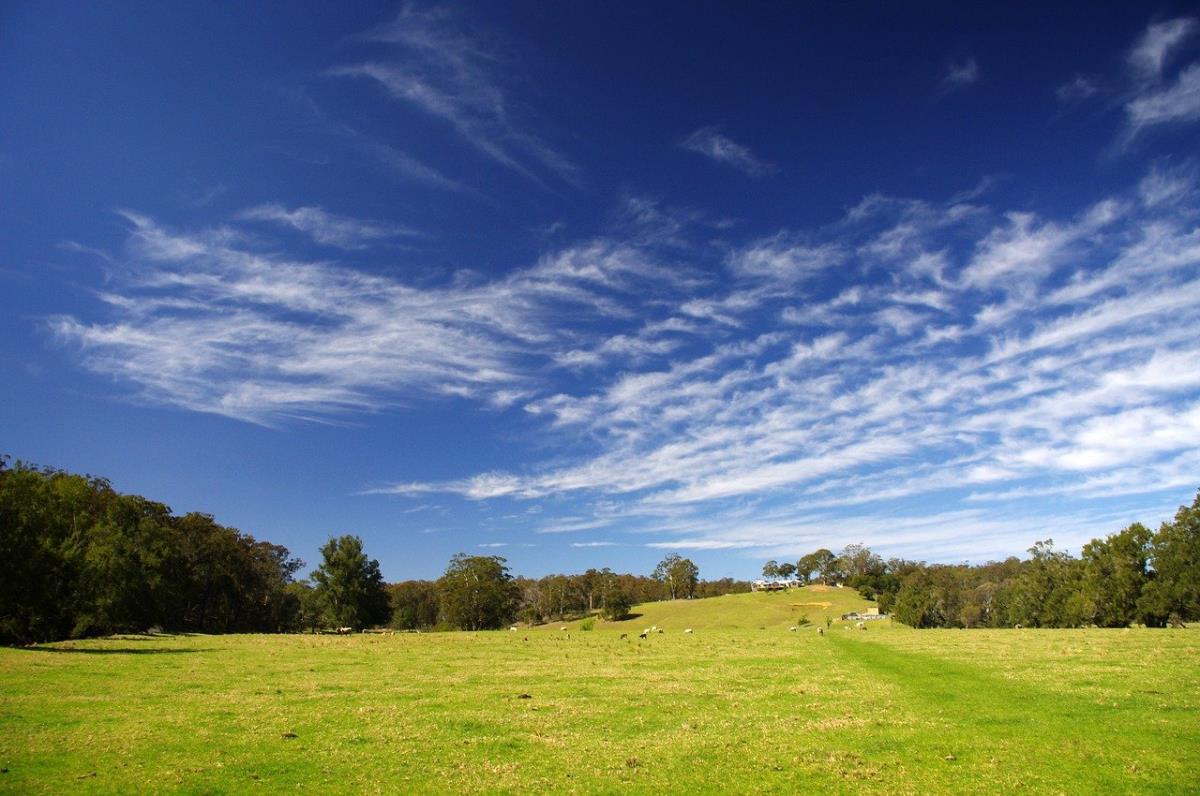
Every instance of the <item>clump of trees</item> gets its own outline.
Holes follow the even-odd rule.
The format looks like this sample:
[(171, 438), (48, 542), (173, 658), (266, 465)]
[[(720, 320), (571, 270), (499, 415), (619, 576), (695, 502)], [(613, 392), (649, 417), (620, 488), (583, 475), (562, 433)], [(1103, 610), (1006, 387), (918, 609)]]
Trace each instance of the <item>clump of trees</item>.
[(611, 621), (626, 618), (635, 604), (666, 599), (687, 599), (750, 591), (750, 583), (729, 578), (712, 581), (699, 580), (699, 568), (689, 559), (670, 554), (660, 562), (651, 576), (617, 573), (607, 568), (589, 569), (580, 574), (552, 574), (537, 579), (510, 575), (505, 558), (459, 554), (452, 559), (446, 572), (437, 582), (414, 580), (390, 585), (392, 626), (398, 629), (492, 629), (520, 621), (532, 624), (573, 619), (598, 614)]
[(285, 548), (222, 525), (206, 514), (173, 515), (168, 507), (140, 496), (118, 494), (105, 479), (16, 463), (11, 468), (0, 458), (0, 640), (8, 642), (41, 641), (142, 630), (157, 626), (166, 630), (211, 632), (280, 631), (293, 627), (301, 613), (301, 594), (292, 587), (295, 573), (304, 565)]
[(1200, 619), (1200, 493), (1191, 506), (1181, 506), (1172, 521), (1163, 523), (1156, 533), (1139, 523), (1083, 546), (1079, 559), (1055, 547), (1051, 539), (1035, 543), (1024, 561), (1015, 557), (979, 565), (933, 565), (900, 559), (883, 560), (863, 545), (850, 545), (838, 556), (824, 549), (803, 557), (797, 564), (797, 575), (806, 582), (841, 583), (856, 588), (899, 621), (917, 628), (944, 627), (1126, 627), (1136, 623), (1155, 628)]
[(510, 621), (516, 610), (519, 598), (519, 589), (510, 575), (504, 558), (497, 556), (470, 556), (459, 554), (453, 557), (445, 573), (436, 584), (443, 618), (452, 627), (468, 630), (496, 629)]

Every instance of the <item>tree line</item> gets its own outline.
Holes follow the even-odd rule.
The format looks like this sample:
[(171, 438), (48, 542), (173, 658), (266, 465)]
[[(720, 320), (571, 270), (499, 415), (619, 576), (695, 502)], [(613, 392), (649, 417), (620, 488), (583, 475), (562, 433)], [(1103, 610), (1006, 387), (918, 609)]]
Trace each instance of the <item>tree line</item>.
[(1012, 558), (983, 564), (932, 564), (895, 558), (886, 561), (861, 544), (847, 546), (840, 555), (823, 548), (802, 558), (795, 564), (768, 561), (763, 568), (764, 577), (847, 585), (857, 589), (865, 598), (877, 600), (879, 609), (902, 623), (918, 628), (1025, 627), (1126, 627), (1136, 624), (1160, 628), (1200, 619), (1200, 493), (1191, 506), (1181, 506), (1174, 517), (1154, 532), (1139, 522), (1084, 545), (1078, 558), (1054, 547), (1051, 538), (1034, 544), (1027, 559)]
[(580, 574), (553, 574), (537, 579), (512, 575), (503, 557), (457, 555), (452, 560), (439, 580), (408, 580), (389, 585), (393, 629), (491, 629), (519, 622), (534, 624), (572, 619), (596, 614), (607, 620), (625, 619), (634, 605), (658, 600), (703, 598), (750, 590), (750, 582), (726, 578), (708, 581), (699, 579), (699, 568), (689, 559), (676, 555), (667, 555), (648, 576), (591, 568)]
[(165, 505), (137, 495), (118, 494), (105, 479), (18, 464), (10, 469), (0, 456), (0, 641), (37, 641), (135, 631), (157, 626), (168, 630), (209, 632), (278, 631), (291, 625), (299, 603), (290, 585), (302, 563), (285, 548), (219, 524), (208, 514), (193, 513), (175, 517)]
[(153, 627), (169, 632), (278, 632), (391, 625), (403, 629), (488, 629), (519, 621), (535, 623), (598, 613), (609, 619), (626, 616), (633, 604), (655, 600), (700, 597), (749, 590), (749, 582), (732, 580), (702, 581), (695, 563), (675, 555), (665, 558), (650, 577), (592, 569), (578, 575), (552, 575), (537, 579), (512, 576), (503, 557), (455, 555), (440, 580), (385, 584), (377, 561), (368, 557), (358, 536), (333, 537), (320, 549), (322, 561), (306, 580), (296, 577), (305, 564), (284, 547), (218, 523), (203, 512), (175, 516), (167, 506), (140, 496), (117, 493), (106, 479), (17, 463), (9, 468), (7, 457), (0, 456), (0, 642), (15, 643), (144, 631)]

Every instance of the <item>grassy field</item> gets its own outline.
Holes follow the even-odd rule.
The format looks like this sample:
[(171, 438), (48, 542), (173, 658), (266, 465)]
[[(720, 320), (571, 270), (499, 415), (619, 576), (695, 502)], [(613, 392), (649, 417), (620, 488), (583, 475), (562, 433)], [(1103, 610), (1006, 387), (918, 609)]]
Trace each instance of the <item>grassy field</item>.
[[(622, 791), (792, 792), (802, 788), (836, 792), (1197, 792), (1200, 784), (1200, 630), (914, 631), (883, 621), (861, 631), (837, 621), (823, 637), (814, 627), (862, 603), (849, 592), (804, 590), (783, 594), (744, 595), (638, 607), (636, 619), (580, 631), (578, 622), (513, 632), (339, 636), (137, 636), (0, 651), (0, 786), (4, 792), (184, 791), (189, 792)], [(640, 642), (635, 633), (654, 623), (666, 631)], [(789, 632), (803, 612), (816, 624)]]

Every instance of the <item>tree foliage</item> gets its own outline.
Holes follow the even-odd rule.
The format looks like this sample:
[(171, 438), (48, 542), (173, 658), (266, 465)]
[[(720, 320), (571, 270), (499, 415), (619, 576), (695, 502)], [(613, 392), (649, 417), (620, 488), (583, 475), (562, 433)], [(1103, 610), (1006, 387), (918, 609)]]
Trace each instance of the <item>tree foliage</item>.
[(653, 577), (666, 586), (666, 592), (670, 599), (694, 598), (699, 579), (699, 567), (689, 559), (671, 553), (656, 566)]
[(388, 588), (391, 611), (391, 627), (404, 630), (430, 629), (436, 626), (439, 620), (439, 604), (437, 584), (431, 581), (419, 580), (411, 580), (392, 584)]
[(629, 592), (624, 589), (616, 579), (612, 578), (605, 586), (602, 595), (602, 601), (601, 614), (606, 620), (615, 621), (626, 618), (629, 614), (633, 604), (632, 598)]
[(801, 558), (797, 565), (799, 577), (843, 580), (900, 622), (916, 627), (1079, 627), (1083, 626), (1124, 627), (1137, 623), (1158, 627), (1200, 619), (1200, 493), (1192, 505), (1183, 507), (1155, 533), (1138, 523), (1084, 545), (1079, 559), (1056, 547), (1050, 538), (1033, 544), (1026, 560), (1013, 558), (973, 566), (965, 564), (927, 564), (899, 559), (883, 560), (861, 544), (848, 545), (838, 557), (824, 548)]
[(437, 583), (442, 618), (451, 626), (467, 630), (479, 630), (499, 628), (513, 620), (518, 609), (520, 593), (506, 565), (506, 559), (496, 556), (469, 556), (461, 553), (454, 556), (444, 574)]
[(818, 580), (827, 585), (839, 580), (838, 559), (830, 550), (823, 548), (800, 558), (796, 565), (796, 573), (803, 582), (807, 583)]
[(349, 627), (359, 630), (365, 627), (387, 623), (390, 613), (388, 599), (378, 561), (368, 558), (364, 551), (361, 538), (350, 535), (344, 535), (329, 540), (321, 549), (322, 563), (311, 575), (315, 585), (315, 596), (325, 619), (332, 627)]
[(287, 589), (301, 563), (284, 548), (221, 525), (205, 514), (173, 515), (168, 507), (140, 496), (118, 494), (106, 480), (18, 463), (0, 468), (0, 641), (36, 641), (144, 630), (151, 627), (202, 632), (279, 631), (295, 626), (297, 602)]

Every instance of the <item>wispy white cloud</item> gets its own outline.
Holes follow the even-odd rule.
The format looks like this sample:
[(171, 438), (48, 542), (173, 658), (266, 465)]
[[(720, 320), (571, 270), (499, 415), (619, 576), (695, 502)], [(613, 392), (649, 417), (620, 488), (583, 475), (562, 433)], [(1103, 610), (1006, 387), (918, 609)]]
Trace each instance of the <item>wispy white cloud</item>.
[(1174, 83), (1159, 90), (1145, 92), (1130, 100), (1125, 107), (1128, 124), (1134, 133), (1160, 125), (1190, 122), (1200, 119), (1200, 64), (1192, 64), (1181, 72)]
[(363, 155), (380, 164), (400, 177), (442, 190), (469, 194), (478, 192), (459, 181), (452, 179), (436, 169), (418, 160), (411, 155), (391, 145), (374, 139), (345, 126), (342, 133)]
[(240, 219), (277, 223), (302, 232), (318, 243), (345, 249), (362, 249), (378, 241), (406, 237), (420, 237), (421, 233), (407, 226), (370, 220), (357, 219), (330, 213), (319, 207), (306, 206), (289, 209), (280, 204), (270, 203), (246, 209), (239, 214)]
[(1157, 80), (1161, 75), (1168, 60), (1175, 51), (1197, 31), (1197, 20), (1192, 18), (1179, 18), (1155, 22), (1150, 24), (1132, 48), (1128, 56), (1130, 67), (1138, 78), (1150, 81)]
[(1200, 28), (1200, 23), (1194, 18), (1178, 18), (1150, 24), (1128, 54), (1131, 88), (1124, 104), (1126, 123), (1125, 143), (1129, 143), (1145, 131), (1153, 128), (1189, 123), (1200, 119), (1200, 63), (1194, 62), (1183, 67), (1172, 78), (1167, 67)]
[(942, 86), (945, 91), (953, 91), (967, 87), (976, 83), (981, 79), (981, 72), (975, 57), (969, 57), (963, 60), (951, 62), (947, 67), (942, 79)]
[(700, 128), (688, 136), (680, 145), (685, 149), (703, 155), (718, 163), (732, 167), (752, 177), (762, 177), (775, 173), (777, 169), (775, 165), (758, 157), (748, 148), (734, 141), (714, 127), (710, 126)]
[[(550, 509), (526, 531), (644, 534), (645, 543), (683, 549), (793, 550), (844, 531), (847, 541), (918, 545), (958, 543), (957, 552), (1001, 550), (1004, 535), (1031, 532), (1017, 494), (1051, 487), (1068, 501), (1109, 489), (1146, 505), (1164, 499), (1160, 484), (1183, 482), (1200, 442), (1200, 337), (1200, 232), (1195, 231), (1196, 196), (1184, 168), (1161, 162), (1127, 191), (1057, 218), (969, 203), (869, 197), (832, 225), (712, 245), (713, 229), (691, 226), (651, 203), (639, 203), (634, 225), (623, 214), (611, 233), (556, 249), (502, 276), (451, 274), (418, 285), (365, 273), (346, 263), (299, 261), (232, 226), (180, 232), (133, 213), (123, 276), (101, 297), (109, 315), (104, 320), (55, 319), (51, 325), (91, 369), (137, 386), (144, 399), (268, 424), (299, 417), (337, 420), (360, 411), (446, 398), (517, 410), (554, 445), (546, 459), (496, 471), (464, 472), (450, 481), (382, 484), (369, 492), (419, 496), (444, 491), (482, 502), (545, 498)], [(905, 524), (895, 507), (935, 498), (956, 511)], [(1084, 512), (1073, 527), (1082, 535), (1112, 516)], [(985, 513), (981, 505), (1016, 501), (1003, 517)]]
[(1196, 190), (1197, 181), (1195, 163), (1189, 162), (1176, 165), (1161, 162), (1154, 165), (1146, 176), (1139, 182), (1139, 192), (1142, 202), (1149, 207), (1172, 203), (1186, 198)]
[(367, 410), (409, 400), (412, 393), (478, 399), (502, 407), (522, 398), (535, 380), (527, 365), (560, 356), (577, 344), (572, 333), (554, 322), (566, 311), (578, 318), (631, 317), (645, 288), (668, 283), (677, 275), (648, 261), (642, 253), (602, 239), (552, 253), (531, 267), (497, 280), (458, 279), (434, 287), (418, 287), (325, 262), (302, 261), (254, 249), (249, 239), (230, 227), (177, 233), (137, 213), (124, 213), (132, 226), (121, 290), (100, 295), (118, 317), (113, 321), (86, 323), (70, 317), (54, 318), (50, 324), (61, 339), (78, 345), (89, 368), (139, 385), (143, 399), (263, 423)]
[[(598, 493), (621, 497), (628, 512), (619, 523), (603, 517), (597, 527), (638, 527), (661, 533), (677, 527), (694, 535), (650, 543), (664, 547), (761, 550), (775, 539), (774, 518), (730, 519), (730, 502), (753, 498), (788, 506), (806, 523), (820, 505), (838, 509), (986, 485), (998, 495), (1032, 479), (1058, 482), (1065, 491), (1126, 467), (1146, 472), (1193, 446), (1200, 383), (1186, 363), (1200, 357), (1193, 329), (1200, 323), (1200, 257), (1183, 206), (1115, 197), (1065, 219), (877, 199), (832, 228), (746, 244), (729, 255), (733, 280), (724, 294), (680, 298), (680, 308), (700, 301), (734, 315), (735, 325), (704, 318), (712, 344), (705, 353), (619, 373), (598, 390), (536, 399), (528, 408), (557, 425), (581, 429), (604, 443), (598, 455), (569, 466), (441, 485), (469, 496), (520, 497)], [(835, 262), (851, 285), (822, 298), (758, 290), (765, 273), (773, 284), (794, 284), (812, 261), (818, 273)], [(786, 301), (778, 318), (805, 331), (762, 330), (763, 308)], [(955, 240), (932, 269), (914, 253)], [(877, 266), (879, 253), (890, 266), (892, 283), (862, 280)], [(986, 545), (1022, 524), (993, 524)], [(715, 519), (708, 533), (690, 512), (700, 507)], [(750, 296), (747, 306), (744, 323), (732, 296)], [(1146, 478), (1130, 495), (1161, 490)], [(965, 528), (947, 525), (944, 541)], [(895, 240), (884, 249), (864, 242)], [(740, 268), (742, 262), (783, 265)]]
[(570, 183), (578, 182), (577, 168), (562, 154), (513, 119), (520, 115), (497, 78), (505, 69), (501, 57), (458, 29), (455, 18), (445, 9), (423, 10), (406, 5), (392, 21), (362, 35), (361, 39), (395, 45), (395, 56), (385, 60), (370, 60), (333, 67), (326, 72), (331, 76), (369, 79), (383, 88), (390, 96), (450, 125), (460, 136), (482, 154), (532, 180), (542, 182), (538, 172), (549, 172)]
[(1059, 101), (1067, 104), (1078, 103), (1088, 99), (1100, 93), (1100, 87), (1094, 78), (1081, 75), (1077, 75), (1070, 80), (1062, 84), (1056, 89), (1055, 93)]

